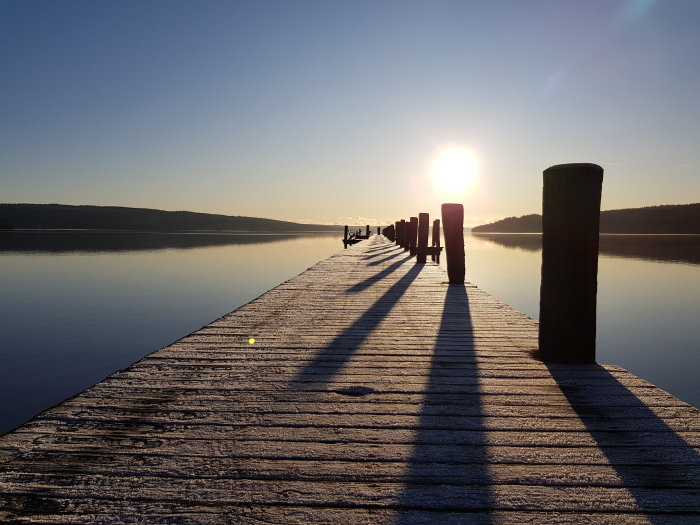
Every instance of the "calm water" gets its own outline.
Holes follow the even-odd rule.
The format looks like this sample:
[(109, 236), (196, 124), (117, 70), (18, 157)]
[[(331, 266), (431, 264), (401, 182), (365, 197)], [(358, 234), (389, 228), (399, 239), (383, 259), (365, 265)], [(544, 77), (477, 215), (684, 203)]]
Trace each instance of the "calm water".
[[(0, 433), (11, 429), (42, 410), (78, 392), (158, 348), (168, 344), (245, 303), (340, 249), (340, 234), (294, 235), (179, 234), (71, 232), (17, 232), (0, 234), (0, 329), (3, 335), (0, 354)], [(697, 323), (700, 318), (700, 236), (604, 236), (601, 242), (599, 282), (598, 361), (619, 364), (693, 404), (700, 407), (700, 391), (695, 376), (700, 364)], [(535, 318), (538, 312), (540, 258), (539, 235), (467, 235), (467, 279)]]

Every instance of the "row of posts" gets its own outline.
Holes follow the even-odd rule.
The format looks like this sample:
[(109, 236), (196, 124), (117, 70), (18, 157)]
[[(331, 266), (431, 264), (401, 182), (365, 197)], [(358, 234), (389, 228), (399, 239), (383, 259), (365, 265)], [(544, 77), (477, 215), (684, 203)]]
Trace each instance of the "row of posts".
[[(604, 170), (596, 164), (578, 163), (552, 166), (543, 173), (542, 245), (539, 329), (539, 352), (542, 359), (549, 362), (583, 363), (595, 363), (596, 309), (600, 203)], [(387, 237), (417, 257), (417, 263), (425, 263), (427, 254), (439, 262), (440, 246), (440, 220), (433, 221), (431, 248), (427, 245), (429, 215), (421, 212), (417, 217), (398, 221), (382, 231)], [(448, 278), (451, 284), (463, 284), (465, 279), (464, 210), (462, 204), (450, 204), (441, 205)]]
[[(366, 224), (366, 231), (364, 235), (362, 235), (362, 230), (358, 229), (352, 232), (349, 231), (349, 226), (345, 224), (344, 229), (344, 240), (355, 238), (360, 238), (365, 239), (369, 238), (370, 234), (370, 226)], [(376, 232), (379, 234), (379, 227)]]

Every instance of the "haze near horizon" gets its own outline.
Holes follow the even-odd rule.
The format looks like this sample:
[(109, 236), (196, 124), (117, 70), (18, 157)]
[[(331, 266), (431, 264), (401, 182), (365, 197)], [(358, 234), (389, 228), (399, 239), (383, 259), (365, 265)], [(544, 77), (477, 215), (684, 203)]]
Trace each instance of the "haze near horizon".
[(692, 0), (551, 1), (322, 2), (126, 1), (110, 3), (0, 0), (0, 90), (0, 179), (3, 202), (115, 205), (259, 217), (310, 223), (387, 223), (419, 210), (438, 214), (441, 201), (463, 202), (468, 226), (540, 211), (542, 170), (557, 163), (594, 162), (605, 168), (602, 209), (699, 202), (700, 72), (700, 3)]

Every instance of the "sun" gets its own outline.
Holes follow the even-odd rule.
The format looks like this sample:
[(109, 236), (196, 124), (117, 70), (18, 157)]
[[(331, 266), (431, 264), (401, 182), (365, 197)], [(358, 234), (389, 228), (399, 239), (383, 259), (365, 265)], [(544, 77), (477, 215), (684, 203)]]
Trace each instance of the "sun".
[(478, 169), (478, 161), (476, 155), (471, 151), (467, 149), (459, 147), (453, 147), (444, 150), (437, 155), (433, 161), (430, 168), (430, 175), (435, 186), (439, 191), (450, 193), (465, 191), (473, 186), (476, 182)]

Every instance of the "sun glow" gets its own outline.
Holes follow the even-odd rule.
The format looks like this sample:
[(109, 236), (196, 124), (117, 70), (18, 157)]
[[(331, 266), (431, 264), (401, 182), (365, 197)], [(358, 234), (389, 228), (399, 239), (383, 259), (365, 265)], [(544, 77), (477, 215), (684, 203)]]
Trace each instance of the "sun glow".
[(454, 147), (441, 151), (433, 161), (430, 170), (430, 175), (436, 188), (443, 192), (455, 193), (465, 191), (469, 189), (476, 183), (478, 168), (478, 161), (473, 152), (463, 148)]

